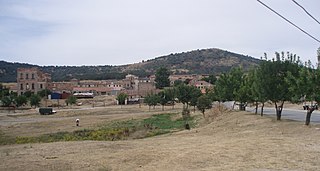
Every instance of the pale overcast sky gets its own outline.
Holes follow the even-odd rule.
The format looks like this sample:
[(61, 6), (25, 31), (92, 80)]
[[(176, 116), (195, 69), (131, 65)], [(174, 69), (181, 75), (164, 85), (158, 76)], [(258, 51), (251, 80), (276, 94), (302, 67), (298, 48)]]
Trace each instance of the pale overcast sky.
[[(298, 55), (304, 60), (311, 60), (316, 63), (316, 52), (320, 44), (303, 33), (270, 11), (255, 0), (124, 0), (0, 0), (0, 60), (28, 63), (42, 65), (117, 65), (134, 63), (168, 54), (213, 47), (222, 49), (259, 58), (267, 51), (269, 57), (273, 57), (275, 51), (289, 51)], [(290, 0), (261, 0), (318, 39), (320, 39), (320, 26), (301, 9)], [(296, 0), (316, 18), (320, 20), (320, 0)]]

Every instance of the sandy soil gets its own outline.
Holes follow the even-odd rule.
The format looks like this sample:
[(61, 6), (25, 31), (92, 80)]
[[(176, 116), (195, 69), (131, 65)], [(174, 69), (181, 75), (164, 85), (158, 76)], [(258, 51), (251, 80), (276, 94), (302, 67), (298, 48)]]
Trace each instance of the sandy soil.
[[(98, 141), (64, 142), (0, 146), (0, 170), (129, 170), (204, 170), (252, 170), (256, 171), (277, 170), (320, 170), (320, 144), (319, 140), (320, 132), (320, 125), (304, 126), (302, 122), (295, 122), (286, 120), (276, 121), (269, 117), (262, 117), (245, 112), (226, 112), (216, 117), (212, 122), (195, 129), (145, 139), (121, 141)], [(56, 125), (60, 129), (74, 130), (73, 126), (62, 126), (69, 119), (73, 120), (73, 117), (85, 117), (81, 120), (89, 119), (91, 114), (93, 119), (82, 127), (90, 127), (117, 116), (125, 117), (126, 113), (129, 117), (149, 115), (147, 108), (125, 108), (122, 113), (110, 107), (104, 112), (90, 110), (90, 114), (76, 111), (72, 115), (68, 112), (50, 116), (55, 119)], [(40, 134), (36, 130), (41, 128), (45, 132), (55, 131), (53, 127), (47, 125), (46, 121), (35, 116), (25, 116), (33, 119), (39, 118), (38, 123), (43, 126), (33, 128), (34, 123), (11, 123), (11, 125), (2, 126), (0, 130), (17, 135), (29, 132), (29, 134)], [(215, 113), (215, 111), (207, 111), (207, 116)], [(13, 129), (18, 126), (27, 130)], [(0, 118), (2, 121), (9, 118)], [(155, 112), (161, 112), (160, 108)]]

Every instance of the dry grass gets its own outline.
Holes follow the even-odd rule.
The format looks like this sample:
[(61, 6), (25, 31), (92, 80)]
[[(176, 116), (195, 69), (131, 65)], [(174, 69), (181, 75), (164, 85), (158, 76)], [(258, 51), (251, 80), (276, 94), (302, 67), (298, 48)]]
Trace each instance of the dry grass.
[[(34, 144), (0, 146), (0, 170), (250, 170), (320, 170), (320, 144), (319, 140), (320, 132), (320, 125), (304, 126), (302, 122), (284, 121), (276, 122), (274, 118), (262, 117), (244, 112), (225, 112), (218, 114), (214, 110), (207, 113), (209, 124), (204, 124), (205, 120), (200, 128), (160, 136), (137, 140), (119, 141), (95, 141), (65, 142)], [(136, 107), (127, 107), (121, 111), (126, 113), (114, 112), (115, 108), (108, 108), (109, 114), (91, 111), (87, 114), (74, 112), (71, 117), (83, 117), (82, 120), (91, 118), (93, 123), (83, 126), (92, 126), (113, 118), (144, 117), (150, 114), (147, 107), (140, 109)], [(50, 116), (63, 128), (60, 122), (65, 123), (69, 113), (68, 112)], [(34, 128), (27, 123), (13, 124), (9, 126), (19, 126), (33, 132), (40, 128)], [(45, 126), (47, 122), (38, 120), (42, 129), (46, 132)], [(16, 129), (7, 129), (6, 133), (18, 134)], [(64, 129), (75, 129), (68, 126)], [(46, 129), (53, 130), (51, 126)], [(215, 119), (210, 119), (211, 114)], [(34, 119), (38, 117), (29, 116)], [(160, 107), (157, 112), (161, 112)]]

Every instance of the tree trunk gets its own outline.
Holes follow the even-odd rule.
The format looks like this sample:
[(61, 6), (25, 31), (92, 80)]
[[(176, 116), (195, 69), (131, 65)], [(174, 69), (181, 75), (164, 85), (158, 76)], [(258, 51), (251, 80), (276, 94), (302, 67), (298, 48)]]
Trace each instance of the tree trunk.
[(247, 104), (240, 103), (239, 106), (240, 111), (245, 111), (246, 105)]
[(266, 103), (263, 102), (262, 104), (261, 111), (260, 115), (263, 116), (264, 104)]
[(308, 109), (307, 112), (306, 118), (305, 125), (309, 125), (310, 123), (311, 116), (312, 112), (316, 109), (313, 107), (312, 107)]
[(235, 100), (232, 106), (232, 110), (234, 110), (234, 107), (236, 102)]
[(164, 105), (162, 105), (162, 111), (164, 111)]
[(256, 100), (255, 105), (255, 113), (257, 116), (258, 108), (258, 102)]
[(275, 101), (276, 114), (277, 120), (281, 120), (281, 116), (283, 107), (284, 101), (282, 101), (280, 106), (277, 106), (277, 104)]

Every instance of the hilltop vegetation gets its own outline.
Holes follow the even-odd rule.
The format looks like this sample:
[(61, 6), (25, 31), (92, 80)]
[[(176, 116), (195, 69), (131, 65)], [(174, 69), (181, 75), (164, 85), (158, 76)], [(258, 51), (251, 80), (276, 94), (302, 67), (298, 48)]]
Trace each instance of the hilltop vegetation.
[(102, 66), (41, 66), (19, 63), (11, 63), (3, 61), (0, 61), (0, 82), (16, 82), (16, 70), (20, 67), (28, 68), (33, 67), (38, 67), (45, 72), (50, 73), (53, 81), (68, 81), (73, 78), (98, 80), (103, 79), (122, 79), (128, 73), (143, 77), (155, 74), (155, 71), (160, 67), (165, 67), (171, 70), (172, 74), (218, 74), (229, 71), (232, 68), (241, 66), (246, 70), (257, 65), (260, 60), (248, 56), (213, 48), (211, 49), (198, 50), (173, 54), (172, 54), (145, 61), (139, 63), (117, 66), (106, 65)]

